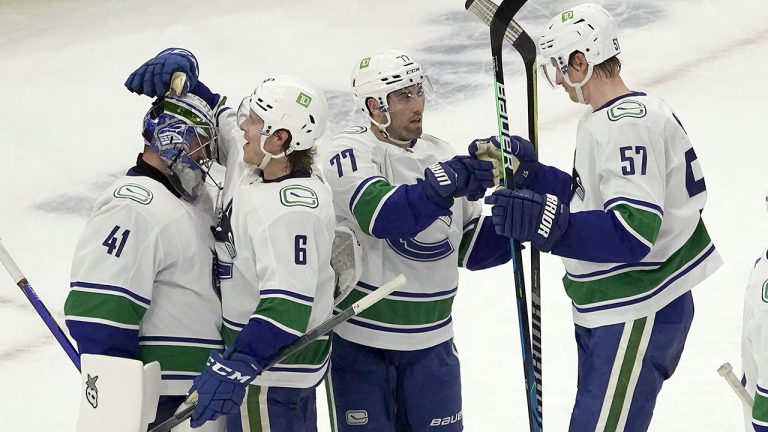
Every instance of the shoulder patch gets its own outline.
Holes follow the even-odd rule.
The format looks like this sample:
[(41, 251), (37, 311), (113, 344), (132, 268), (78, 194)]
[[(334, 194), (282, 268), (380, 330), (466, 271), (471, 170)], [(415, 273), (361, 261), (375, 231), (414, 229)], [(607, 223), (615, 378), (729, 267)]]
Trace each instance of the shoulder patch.
[(113, 193), (114, 198), (124, 198), (132, 200), (140, 204), (145, 205), (150, 204), (153, 199), (153, 193), (145, 187), (137, 184), (125, 184), (118, 187)]
[(299, 185), (290, 185), (280, 189), (280, 198), (281, 204), (288, 207), (301, 206), (312, 208), (318, 208), (319, 200), (315, 191), (308, 187)]
[(368, 131), (368, 128), (364, 126), (353, 126), (345, 129), (340, 133), (343, 134), (362, 134)]
[(607, 113), (610, 121), (617, 121), (623, 118), (629, 117), (632, 118), (644, 118), (647, 114), (647, 109), (645, 105), (637, 100), (628, 99), (609, 109)]
[(765, 280), (762, 286), (762, 301), (766, 303), (768, 303), (768, 280)]

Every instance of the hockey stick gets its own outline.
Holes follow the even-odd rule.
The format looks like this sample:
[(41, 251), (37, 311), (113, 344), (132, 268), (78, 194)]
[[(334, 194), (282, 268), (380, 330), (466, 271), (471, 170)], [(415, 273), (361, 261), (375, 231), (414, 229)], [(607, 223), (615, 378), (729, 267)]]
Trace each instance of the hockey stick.
[[(331, 318), (306, 333), (293, 343), (283, 348), (277, 352), (263, 370), (267, 370), (308, 346), (314, 340), (331, 331), (340, 324), (357, 315), (405, 284), (408, 280), (401, 274), (372, 292)], [(170, 418), (148, 432), (168, 432), (174, 427), (190, 418), (197, 404), (197, 393), (193, 392), (184, 403), (185, 407), (176, 413)]]
[[(526, 71), (529, 95), (529, 125), (531, 138), (535, 147), (535, 75), (535, 46), (529, 36), (515, 23), (514, 28), (510, 29), (513, 17), (527, 0), (504, 0), (494, 12), (492, 3), (478, 3), (478, 0), (466, 0), (465, 8), (482, 19), (490, 15), (490, 31), (491, 47), (495, 76), (495, 90), (499, 135), (502, 141), (502, 162), (504, 166), (504, 186), (511, 186), (514, 170), (507, 108), (503, 74), (502, 45), (505, 38), (512, 38), (513, 47), (521, 53), (526, 64)], [(541, 390), (541, 341), (539, 267), (538, 252), (532, 252), (531, 260), (532, 268), (532, 281), (536, 291), (532, 292), (536, 354), (535, 359), (532, 350), (525, 284), (522, 266), (522, 256), (520, 242), (512, 240), (513, 266), (523, 362), (530, 431), (535, 432), (542, 431)], [(533, 69), (529, 69), (528, 58), (533, 57)]]
[(733, 372), (733, 368), (729, 362), (726, 362), (717, 369), (719, 375), (723, 377), (746, 407), (751, 409), (753, 405), (753, 400), (739, 380)]
[(78, 370), (80, 370), (80, 360), (79, 353), (38, 296), (10, 255), (0, 241), (0, 260), (8, 273), (21, 290), (68, 356)]
[[(532, 39), (518, 23), (512, 19), (504, 32), (504, 39), (513, 45), (523, 59), (526, 75), (527, 107), (527, 118), (529, 139), (533, 145), (536, 154), (538, 154), (537, 99), (536, 88), (536, 72), (537, 68), (536, 59), (536, 47)], [(533, 366), (536, 383), (536, 392), (538, 411), (540, 424), (543, 423), (543, 374), (541, 293), (540, 272), (540, 252), (532, 246), (530, 252), (532, 321), (531, 325), (532, 337), (532, 350)], [(497, 11), (497, 6), (489, 0), (468, 0), (467, 5), (467, 10), (488, 25), (492, 25), (492, 20)], [(517, 0), (514, 13), (509, 15), (513, 16), (522, 7), (526, 0)]]

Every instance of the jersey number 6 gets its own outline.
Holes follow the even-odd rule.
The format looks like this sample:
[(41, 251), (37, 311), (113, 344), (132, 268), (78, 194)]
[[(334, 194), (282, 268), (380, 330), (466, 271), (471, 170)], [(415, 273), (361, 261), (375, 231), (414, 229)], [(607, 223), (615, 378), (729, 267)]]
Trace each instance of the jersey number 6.
[(306, 251), (307, 241), (308, 239), (306, 235), (296, 235), (294, 240), (295, 246), (295, 264), (300, 265), (306, 265), (307, 261)]

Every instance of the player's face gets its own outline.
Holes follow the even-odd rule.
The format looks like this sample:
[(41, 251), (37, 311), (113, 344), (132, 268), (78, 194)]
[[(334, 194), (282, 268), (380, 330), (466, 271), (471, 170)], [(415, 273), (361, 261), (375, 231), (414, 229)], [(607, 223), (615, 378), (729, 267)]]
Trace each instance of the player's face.
[(417, 138), (422, 135), (422, 122), (426, 96), (421, 84), (415, 84), (390, 93), (387, 97), (387, 101), (391, 118), (391, 123), (387, 131), (392, 137), (398, 140), (409, 141)]
[[(565, 80), (562, 74), (558, 68), (556, 75), (556, 84), (562, 86), (568, 95), (571, 100), (578, 103), (578, 97), (574, 88), (574, 87), (569, 85)], [(570, 67), (568, 72), (570, 77)]]
[[(579, 103), (578, 96), (574, 87), (568, 84), (565, 79), (559, 68), (555, 67), (556, 71), (556, 84), (562, 86), (573, 102)], [(585, 79), (586, 75), (585, 71), (580, 70), (578, 66), (572, 65), (568, 65), (567, 74), (571, 83), (580, 83)], [(587, 89), (583, 86), (582, 88), (585, 98), (587, 98)]]
[(243, 158), (244, 162), (253, 165), (258, 165), (262, 160), (265, 154), (260, 150), (260, 145), (264, 123), (260, 116), (259, 116), (250, 109), (248, 114), (241, 122), (239, 126), (243, 132), (243, 136), (246, 142), (243, 147), (244, 154)]

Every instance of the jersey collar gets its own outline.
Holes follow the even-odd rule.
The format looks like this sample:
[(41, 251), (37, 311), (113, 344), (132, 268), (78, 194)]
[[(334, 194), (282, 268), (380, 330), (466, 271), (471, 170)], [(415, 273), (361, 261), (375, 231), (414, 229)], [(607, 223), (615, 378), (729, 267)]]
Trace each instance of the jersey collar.
[(143, 153), (140, 153), (137, 158), (136, 165), (128, 170), (126, 174), (128, 176), (143, 176), (148, 177), (160, 183), (174, 195), (178, 198), (181, 198), (181, 195), (172, 184), (166, 175), (143, 160)]
[(312, 175), (295, 173), (292, 172), (283, 176), (268, 180), (262, 178), (262, 182), (265, 183), (275, 183), (283, 181), (288, 179), (295, 178), (307, 178), (311, 176)]

